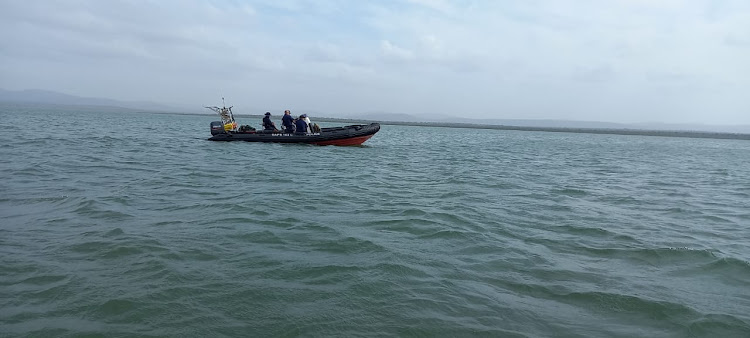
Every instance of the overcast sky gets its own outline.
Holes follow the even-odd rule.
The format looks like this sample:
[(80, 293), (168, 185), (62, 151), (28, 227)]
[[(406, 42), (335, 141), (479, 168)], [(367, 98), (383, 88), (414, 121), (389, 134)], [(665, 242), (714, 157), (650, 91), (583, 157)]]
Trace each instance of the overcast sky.
[(196, 107), (220, 104), (222, 96), (241, 113), (259, 113), (247, 109), (273, 110), (286, 108), (327, 112), (327, 116), (374, 112), (402, 113), (423, 116), (429, 114), (483, 118), (562, 119), (619, 122), (676, 122), (750, 125), (750, 1), (744, 0), (485, 0), (382, 0), (378, 1), (326, 0), (213, 1), (187, 0), (122, 1), (114, 0), (0, 0), (0, 89), (45, 89), (81, 96), (150, 101)]

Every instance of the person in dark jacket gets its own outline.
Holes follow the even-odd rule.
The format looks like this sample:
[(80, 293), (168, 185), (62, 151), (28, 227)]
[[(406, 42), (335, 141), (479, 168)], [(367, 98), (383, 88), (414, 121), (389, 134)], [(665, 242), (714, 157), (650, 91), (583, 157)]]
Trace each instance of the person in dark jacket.
[(285, 132), (289, 133), (293, 133), (295, 130), (295, 125), (294, 120), (289, 110), (285, 110), (284, 115), (282, 118), (282, 124), (285, 128)]
[(274, 122), (272, 121), (271, 120), (271, 113), (266, 111), (265, 116), (263, 119), (263, 129), (266, 130), (270, 130), (277, 131), (278, 129), (276, 127)]
[(295, 120), (296, 130), (297, 132), (301, 133), (305, 133), (309, 132), (308, 127), (308, 125), (303, 116), (300, 116), (299, 118)]

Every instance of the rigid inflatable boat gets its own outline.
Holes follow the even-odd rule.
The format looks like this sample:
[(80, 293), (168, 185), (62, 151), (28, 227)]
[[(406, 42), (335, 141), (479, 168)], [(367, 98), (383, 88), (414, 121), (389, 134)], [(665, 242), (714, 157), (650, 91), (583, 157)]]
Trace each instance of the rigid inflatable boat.
[(223, 121), (215, 121), (210, 124), (212, 136), (207, 140), (216, 141), (235, 141), (258, 142), (291, 143), (302, 143), (318, 145), (330, 145), (347, 146), (360, 145), (380, 130), (380, 123), (352, 125), (340, 127), (322, 128), (315, 132), (299, 132), (291, 133), (279, 130), (256, 130), (249, 126), (238, 126), (234, 119), (231, 107), (206, 107), (218, 113)]

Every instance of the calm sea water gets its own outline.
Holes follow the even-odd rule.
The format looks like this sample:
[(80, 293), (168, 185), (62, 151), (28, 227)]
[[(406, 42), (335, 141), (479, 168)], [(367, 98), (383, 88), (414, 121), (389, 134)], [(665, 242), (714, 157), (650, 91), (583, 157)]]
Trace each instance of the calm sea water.
[[(213, 116), (179, 115), (5, 106), (0, 109), (0, 336), (439, 336), (750, 337), (750, 145), (749, 141), (387, 126), (361, 147), (206, 142)], [(239, 118), (241, 124), (260, 124), (260, 120)]]

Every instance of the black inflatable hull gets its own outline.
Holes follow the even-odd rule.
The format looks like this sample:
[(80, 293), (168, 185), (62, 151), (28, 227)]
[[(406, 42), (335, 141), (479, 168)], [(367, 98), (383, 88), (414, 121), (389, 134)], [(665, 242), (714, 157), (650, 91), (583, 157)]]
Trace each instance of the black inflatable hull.
[(320, 145), (332, 145), (345, 146), (360, 145), (371, 137), (380, 130), (380, 123), (372, 123), (368, 125), (353, 125), (342, 127), (326, 128), (322, 128), (320, 133), (290, 133), (266, 131), (260, 130), (241, 132), (220, 132), (207, 139), (213, 141), (235, 141), (258, 142), (289, 143), (300, 143)]

